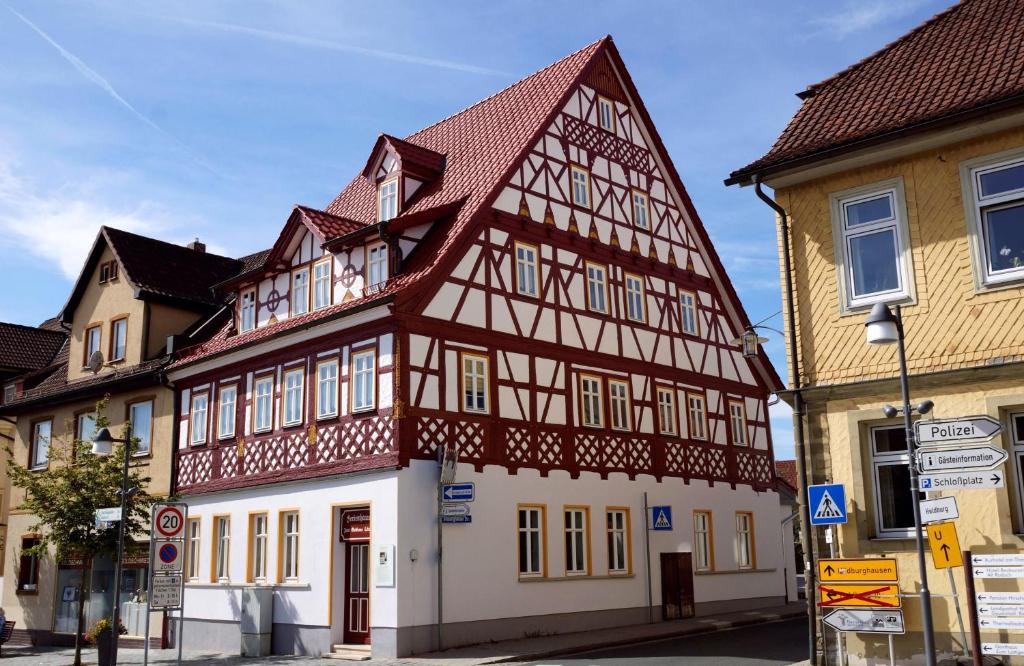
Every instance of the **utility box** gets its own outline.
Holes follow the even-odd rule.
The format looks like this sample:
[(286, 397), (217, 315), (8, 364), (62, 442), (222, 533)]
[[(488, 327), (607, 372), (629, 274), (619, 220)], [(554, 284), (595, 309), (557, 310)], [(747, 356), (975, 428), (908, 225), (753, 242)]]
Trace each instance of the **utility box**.
[(268, 587), (243, 587), (241, 598), (241, 620), (240, 624), (241, 636), (241, 655), (249, 657), (261, 657), (271, 654), (271, 643), (273, 616), (273, 589)]

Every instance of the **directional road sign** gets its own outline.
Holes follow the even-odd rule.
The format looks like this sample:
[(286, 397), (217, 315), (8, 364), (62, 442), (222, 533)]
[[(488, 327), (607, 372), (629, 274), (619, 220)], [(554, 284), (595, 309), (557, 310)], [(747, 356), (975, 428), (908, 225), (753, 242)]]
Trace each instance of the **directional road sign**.
[(1024, 604), (1024, 592), (976, 592), (976, 600), (979, 605), (990, 604)]
[(866, 558), (864, 559), (819, 559), (818, 563), (819, 571), (819, 581), (823, 583), (838, 582), (899, 582), (896, 560), (892, 558)]
[(986, 415), (980, 415), (948, 419), (921, 421), (915, 422), (916, 441), (919, 446), (936, 446), (957, 444), (971, 442), (987, 441), (993, 437), (1001, 431), (1001, 424), (995, 419)]
[(933, 558), (933, 563), (936, 569), (959, 567), (964, 565), (954, 522), (932, 524), (927, 526), (928, 539)]
[(1024, 644), (1000, 643), (990, 643), (986, 642), (982, 644), (982, 654), (1012, 656), (1024, 656)]
[(858, 607), (897, 608), (901, 606), (900, 590), (897, 584), (866, 583), (868, 584), (828, 584), (819, 586), (819, 599), (818, 606), (823, 607)]
[(951, 450), (935, 450), (929, 449), (919, 450), (917, 454), (918, 458), (919, 470), (924, 473), (933, 472), (963, 472), (994, 469), (1007, 460), (1008, 454), (1004, 449), (989, 445), (975, 445)]
[(650, 506), (651, 514), (650, 530), (655, 531), (672, 531), (673, 527), (671, 506), (665, 505), (661, 506)]
[(845, 524), (847, 520), (847, 515), (845, 495), (845, 489), (843, 484), (819, 484), (808, 487), (808, 505), (811, 509), (811, 525), (822, 525)]
[(1000, 470), (981, 472), (969, 472), (923, 475), (919, 477), (921, 490), (926, 491), (949, 490), (955, 491), (962, 490), (998, 488), (1004, 487), (1004, 473)]
[(902, 611), (897, 609), (883, 610), (857, 609), (843, 609), (831, 613), (823, 618), (824, 623), (840, 631), (853, 632), (904, 634), (904, 627)]
[(458, 502), (473, 502), (475, 499), (475, 484), (471, 482), (466, 483), (458, 483), (444, 484), (442, 487), (442, 501), (447, 503)]
[(996, 566), (1024, 566), (1024, 554), (1011, 553), (983, 554), (971, 553), (971, 561), (973, 565)]
[(1017, 630), (1024, 630), (1024, 617), (997, 617), (993, 618), (979, 618), (978, 623), (982, 630), (998, 629)]
[(985, 566), (983, 567), (974, 567), (972, 575), (976, 578), (991, 578), (1012, 579), (1024, 577), (1024, 567), (1011, 567)]
[(959, 518), (957, 503), (955, 497), (945, 497), (941, 498), (922, 500), (919, 502), (921, 519), (923, 523), (929, 523), (952, 520)]
[(1006, 604), (995, 604), (991, 605), (983, 605), (977, 606), (977, 613), (979, 617), (1024, 617), (1024, 605)]
[(470, 509), (469, 504), (461, 503), (442, 504), (441, 515), (444, 516), (463, 516), (470, 515)]

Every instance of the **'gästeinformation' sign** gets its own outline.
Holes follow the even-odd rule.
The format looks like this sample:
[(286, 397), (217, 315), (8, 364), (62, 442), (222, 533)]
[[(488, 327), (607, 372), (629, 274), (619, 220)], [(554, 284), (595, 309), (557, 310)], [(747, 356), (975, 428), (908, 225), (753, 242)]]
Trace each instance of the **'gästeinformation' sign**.
[(937, 472), (961, 472), (994, 469), (1007, 460), (1009, 454), (1003, 449), (988, 445), (975, 445), (951, 450), (938, 450), (926, 449), (917, 451), (919, 469), (922, 473)]

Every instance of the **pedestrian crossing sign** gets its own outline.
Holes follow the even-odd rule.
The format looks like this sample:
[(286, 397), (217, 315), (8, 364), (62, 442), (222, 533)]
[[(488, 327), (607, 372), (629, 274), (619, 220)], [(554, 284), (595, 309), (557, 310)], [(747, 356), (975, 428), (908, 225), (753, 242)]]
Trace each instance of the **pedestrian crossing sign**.
[(654, 506), (650, 507), (651, 513), (651, 523), (650, 529), (653, 531), (672, 531), (672, 519), (671, 506), (664, 505), (662, 506)]
[(811, 513), (810, 525), (822, 525), (845, 524), (847, 520), (845, 489), (843, 484), (820, 484), (808, 486), (808, 503)]

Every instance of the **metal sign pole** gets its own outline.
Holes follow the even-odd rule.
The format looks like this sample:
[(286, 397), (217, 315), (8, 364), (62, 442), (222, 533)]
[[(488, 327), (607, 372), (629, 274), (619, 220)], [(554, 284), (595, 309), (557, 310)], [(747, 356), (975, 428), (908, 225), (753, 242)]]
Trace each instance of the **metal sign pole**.
[(974, 666), (982, 666), (983, 660), (976, 602), (976, 592), (973, 569), (973, 562), (970, 549), (963, 553), (965, 570), (965, 593), (967, 597), (969, 618), (971, 626), (971, 654)]
[(895, 666), (894, 649), (894, 639), (893, 634), (890, 633), (888, 636), (889, 660), (890, 666)]
[(651, 566), (650, 543), (650, 535), (648, 495), (646, 490), (643, 495), (644, 513), (644, 525), (645, 547), (646, 558), (645, 565), (647, 582), (648, 604), (648, 611), (649, 623), (654, 624), (653, 599), (652, 579)]
[[(178, 645), (177, 659), (176, 664), (180, 666), (182, 661), (183, 640), (184, 630), (184, 602), (185, 598), (184, 589), (184, 583), (187, 572), (183, 566), (181, 572), (181, 596), (179, 610)], [(183, 549), (187, 554), (188, 534), (188, 504), (183, 504), (184, 538), (181, 543)]]
[(959, 625), (962, 645), (965, 656), (969, 654), (964, 622), (960, 605), (960, 602), (952, 566), (947, 571), (951, 588), (953, 601)]
[(148, 666), (150, 623), (150, 604), (152, 584), (153, 566), (153, 556), (154, 534), (152, 517), (153, 513), (151, 509), (150, 514), (150, 531), (149, 550), (146, 593), (146, 611), (144, 635), (144, 666)]

